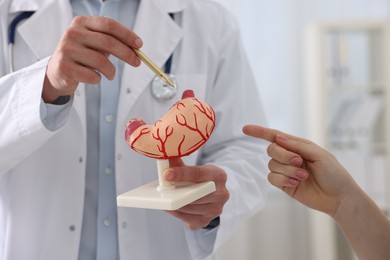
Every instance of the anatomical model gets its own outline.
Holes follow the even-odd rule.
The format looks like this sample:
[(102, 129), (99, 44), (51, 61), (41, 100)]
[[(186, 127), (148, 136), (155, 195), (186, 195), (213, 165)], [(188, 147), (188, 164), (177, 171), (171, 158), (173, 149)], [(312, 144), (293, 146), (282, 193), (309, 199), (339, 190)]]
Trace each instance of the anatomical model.
[[(137, 194), (131, 191), (118, 197), (118, 205), (140, 207), (164, 209), (174, 209), (181, 206), (184, 203), (188, 203), (215, 190), (215, 186), (213, 182), (209, 182), (202, 184), (197, 184), (178, 186), (165, 181), (162, 174), (165, 169), (169, 167), (169, 158), (176, 158), (188, 155), (200, 148), (209, 138), (215, 126), (215, 113), (211, 106), (195, 97), (193, 90), (187, 90), (183, 92), (182, 99), (176, 102), (162, 118), (151, 125), (147, 125), (142, 119), (138, 118), (130, 120), (127, 125), (125, 133), (125, 140), (132, 149), (146, 156), (157, 159), (157, 164), (159, 181), (159, 185), (154, 188), (155, 183), (149, 184), (144, 187), (139, 188)], [(167, 204), (162, 201), (165, 199), (171, 200)], [(183, 200), (180, 196), (188, 197)], [(127, 196), (128, 200), (123, 199)]]
[(193, 90), (186, 90), (182, 96), (182, 100), (175, 103), (163, 117), (152, 125), (148, 125), (141, 119), (133, 119), (128, 123), (125, 134), (126, 141), (131, 148), (140, 153), (146, 156), (158, 159), (166, 159), (186, 156), (200, 148), (209, 138), (215, 126), (215, 114), (213, 109), (206, 103), (195, 98)]

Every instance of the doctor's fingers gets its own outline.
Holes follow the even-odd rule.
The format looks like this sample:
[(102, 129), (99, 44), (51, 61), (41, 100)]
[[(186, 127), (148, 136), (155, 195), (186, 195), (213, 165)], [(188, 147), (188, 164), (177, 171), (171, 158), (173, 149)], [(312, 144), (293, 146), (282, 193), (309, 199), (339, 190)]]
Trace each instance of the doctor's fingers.
[(104, 17), (76, 17), (73, 22), (64, 35), (63, 40), (71, 44), (74, 43), (99, 51), (105, 54), (111, 54), (133, 66), (139, 66), (141, 61), (132, 49), (133, 48), (141, 48), (143, 44), (141, 39), (133, 32), (112, 19)]
[(222, 208), (218, 208), (213, 204), (209, 204), (193, 205), (191, 204), (174, 211), (167, 211), (167, 213), (183, 221), (187, 228), (192, 230), (196, 230), (207, 226), (212, 220), (221, 215), (222, 211)]
[(271, 159), (268, 164), (268, 167), (271, 172), (283, 175), (289, 178), (291, 178), (299, 180), (306, 180), (309, 176), (308, 172), (304, 169), (290, 165), (286, 164), (283, 164), (275, 160)]
[(199, 199), (192, 203), (197, 204), (205, 204), (210, 203), (219, 204), (223, 206), (229, 198), (230, 194), (226, 186), (227, 179), (227, 175), (224, 170), (220, 168), (213, 165), (208, 165), (204, 166), (190, 166), (174, 167), (167, 169), (164, 173), (164, 177), (167, 181), (174, 182), (188, 182), (199, 183), (209, 181), (213, 181), (215, 184), (216, 190), (204, 197)]
[(270, 183), (275, 186), (283, 190), (284, 187), (297, 187), (300, 183), (301, 181), (295, 178), (289, 177), (280, 173), (271, 171), (268, 175), (267, 178)]
[(100, 16), (78, 16), (73, 19), (71, 27), (74, 26), (81, 26), (86, 28), (91, 31), (102, 33), (107, 35), (111, 35), (113, 37), (117, 39), (126, 45), (135, 48), (141, 48), (143, 44), (142, 39), (134, 32), (113, 19), (108, 17)]
[(52, 58), (57, 59), (58, 65), (58, 73), (64, 77), (77, 80), (77, 82), (80, 82), (92, 84), (96, 84), (100, 82), (101, 77), (98, 72), (102, 73), (106, 77), (110, 80), (114, 78), (116, 69), (109, 59), (107, 55), (90, 49), (86, 49), (80, 48), (76, 49), (71, 46), (67, 46), (61, 49), (61, 54), (55, 53)]
[[(68, 47), (64, 49), (69, 49), (70, 55), (64, 55), (64, 50), (60, 50), (63, 52), (55, 52), (52, 56), (47, 67), (47, 77), (53, 88), (57, 89), (58, 95), (72, 95), (79, 82), (90, 84), (96, 84), (100, 82), (101, 78), (100, 72), (108, 78), (111, 79), (115, 76), (115, 68), (104, 55), (90, 50), (72, 51), (72, 49)], [(97, 67), (96, 64), (100, 64)]]
[(301, 166), (303, 164), (303, 160), (301, 156), (282, 147), (279, 144), (273, 143), (268, 146), (267, 150), (267, 154), (272, 158), (277, 161), (284, 164), (289, 164), (297, 166)]
[(172, 167), (168, 169), (164, 172), (164, 176), (167, 181), (178, 182), (194, 182), (196, 183), (208, 181), (214, 181), (217, 187), (217, 189), (225, 186), (227, 180), (227, 176), (226, 172), (222, 169), (216, 166), (212, 165), (205, 165), (203, 166), (184, 166)]
[(86, 37), (83, 43), (84, 43), (86, 47), (99, 51), (104, 54), (112, 55), (125, 62), (135, 67), (139, 66), (141, 62), (140, 60), (133, 50), (127, 45), (115, 38), (110, 35), (100, 33), (92, 32), (93, 37)]

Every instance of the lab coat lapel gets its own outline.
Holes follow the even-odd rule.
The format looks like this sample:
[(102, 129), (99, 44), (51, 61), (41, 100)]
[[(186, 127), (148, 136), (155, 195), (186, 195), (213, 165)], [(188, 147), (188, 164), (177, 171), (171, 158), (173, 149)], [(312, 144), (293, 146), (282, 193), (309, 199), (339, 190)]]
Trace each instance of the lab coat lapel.
[(9, 7), (9, 13), (15, 13), (25, 11), (35, 11), (44, 6), (49, 4), (54, 1), (52, 0), (12, 0)]
[[(143, 40), (143, 44), (142, 51), (158, 66), (162, 68), (165, 63), (173, 52), (183, 36), (182, 28), (172, 20), (168, 12), (175, 11), (180, 11), (185, 7), (171, 0), (171, 5), (164, 6), (164, 1), (154, 0), (143, 0), (140, 3), (134, 28), (134, 30)], [(127, 114), (133, 104), (149, 84), (156, 75), (143, 62), (139, 67), (135, 68), (127, 64), (125, 65), (122, 78), (122, 84), (120, 100), (120, 107), (124, 107), (128, 109), (119, 109), (118, 114), (118, 123), (122, 124), (126, 119)]]
[[(37, 12), (18, 27), (18, 31), (37, 57), (37, 59), (42, 59), (51, 55), (55, 48), (63, 33), (70, 23), (72, 19), (72, 10), (68, 0), (35, 0), (30, 3), (22, 4), (22, 2), (30, 2), (18, 0), (19, 5), (12, 4), (9, 11), (19, 11), (32, 10)], [(48, 21), (57, 21), (54, 26)]]

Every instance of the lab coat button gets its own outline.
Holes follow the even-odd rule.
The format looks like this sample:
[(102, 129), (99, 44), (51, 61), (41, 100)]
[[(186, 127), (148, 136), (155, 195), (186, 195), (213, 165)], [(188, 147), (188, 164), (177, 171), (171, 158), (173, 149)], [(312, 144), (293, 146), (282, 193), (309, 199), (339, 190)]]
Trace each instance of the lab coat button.
[(121, 154), (117, 154), (117, 160), (121, 160), (122, 159), (122, 155)]
[(127, 94), (130, 94), (131, 93), (131, 89), (129, 88), (127, 88), (126, 91)]
[(110, 123), (111, 122), (113, 121), (113, 116), (110, 114), (106, 115), (105, 118), (106, 122)]
[(76, 226), (72, 225), (70, 226), (69, 227), (70, 232), (71, 231), (75, 231), (75, 227)]
[(79, 163), (82, 163), (83, 162), (83, 158), (81, 156), (79, 159)]
[(113, 170), (112, 170), (111, 166), (107, 166), (105, 169), (105, 173), (108, 174), (112, 174)]
[(105, 218), (103, 222), (103, 224), (107, 227), (108, 227), (112, 224), (111, 223), (109, 218)]
[(125, 229), (127, 228), (127, 222), (123, 222), (122, 224), (122, 228)]

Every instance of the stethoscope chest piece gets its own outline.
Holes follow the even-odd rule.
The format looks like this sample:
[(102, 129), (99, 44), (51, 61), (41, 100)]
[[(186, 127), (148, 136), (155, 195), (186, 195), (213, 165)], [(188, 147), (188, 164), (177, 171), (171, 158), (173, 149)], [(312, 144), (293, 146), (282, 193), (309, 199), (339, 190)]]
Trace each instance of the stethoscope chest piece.
[(176, 88), (171, 87), (164, 81), (160, 78), (159, 77), (155, 77), (152, 82), (151, 89), (152, 94), (157, 100), (162, 101), (168, 100), (173, 98), (176, 94), (178, 90), (177, 89), (177, 83), (175, 77), (171, 74), (167, 74), (167, 75), (172, 82), (173, 82), (176, 87)]

